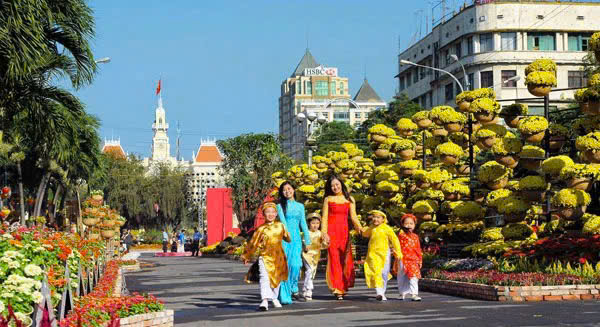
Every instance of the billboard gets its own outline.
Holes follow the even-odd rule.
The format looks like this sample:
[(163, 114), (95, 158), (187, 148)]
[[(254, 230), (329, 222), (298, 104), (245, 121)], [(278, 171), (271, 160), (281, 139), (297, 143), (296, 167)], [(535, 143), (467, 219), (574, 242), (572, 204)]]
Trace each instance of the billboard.
[(329, 67), (317, 66), (319, 67), (311, 68), (306, 68), (304, 71), (304, 76), (330, 76), (334, 77), (338, 76), (338, 69), (334, 67)]

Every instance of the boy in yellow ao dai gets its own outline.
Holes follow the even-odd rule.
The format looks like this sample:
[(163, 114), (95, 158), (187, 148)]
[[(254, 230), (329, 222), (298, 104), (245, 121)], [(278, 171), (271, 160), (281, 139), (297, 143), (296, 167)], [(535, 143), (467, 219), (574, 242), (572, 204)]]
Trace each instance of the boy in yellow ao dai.
[[(262, 208), (265, 219), (265, 223), (258, 228), (254, 233), (251, 240), (247, 244), (242, 259), (246, 265), (255, 253), (258, 257), (259, 277), (261, 296), (262, 301), (259, 307), (260, 311), (268, 311), (268, 302), (270, 299), (275, 307), (282, 307), (278, 299), (280, 283), (288, 278), (288, 269), (286, 257), (282, 245), (282, 240), (290, 242), (291, 238), (283, 223), (276, 220), (277, 216), (276, 204), (269, 202), (264, 204)], [(246, 281), (249, 282), (251, 271), (246, 276)]]
[(382, 301), (386, 301), (385, 293), (388, 281), (391, 277), (390, 271), (391, 261), (390, 255), (392, 254), (399, 260), (403, 259), (399, 241), (393, 230), (387, 223), (387, 216), (381, 211), (377, 210), (373, 210), (368, 213), (371, 222), (369, 227), (360, 229), (362, 237), (369, 237), (368, 250), (364, 266), (365, 277), (366, 283), (369, 288), (376, 288), (377, 300)]
[(313, 281), (315, 277), (322, 250), (327, 248), (328, 246), (324, 240), (320, 228), (321, 217), (318, 213), (314, 213), (307, 216), (307, 221), (309, 228), (309, 236), (311, 244), (305, 247), (302, 255), (305, 273), (303, 288), (303, 295), (305, 299), (309, 301), (312, 300)]

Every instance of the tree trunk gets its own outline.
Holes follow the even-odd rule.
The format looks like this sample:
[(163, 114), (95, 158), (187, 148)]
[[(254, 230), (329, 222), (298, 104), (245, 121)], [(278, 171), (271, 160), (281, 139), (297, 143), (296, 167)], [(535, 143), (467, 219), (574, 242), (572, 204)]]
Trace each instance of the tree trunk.
[(82, 236), (83, 236), (83, 227), (81, 212), (81, 201), (79, 189), (76, 185), (76, 193), (78, 205), (77, 224), (77, 229), (81, 237)]
[(54, 225), (56, 221), (56, 215), (58, 204), (58, 199), (61, 194), (62, 189), (62, 184), (59, 183), (54, 194), (52, 203), (53, 209), (52, 207), (52, 212), (49, 212), (49, 223), (50, 225)]
[(17, 162), (18, 180), (19, 195), (20, 207), (20, 224), (24, 227), (26, 223), (25, 218), (25, 211), (24, 192), (23, 188), (22, 171), (20, 162)]
[(34, 217), (40, 216), (41, 212), (42, 204), (45, 193), (46, 188), (51, 174), (50, 170), (42, 177), (42, 181), (40, 183), (36, 200), (36, 206), (34, 212)]

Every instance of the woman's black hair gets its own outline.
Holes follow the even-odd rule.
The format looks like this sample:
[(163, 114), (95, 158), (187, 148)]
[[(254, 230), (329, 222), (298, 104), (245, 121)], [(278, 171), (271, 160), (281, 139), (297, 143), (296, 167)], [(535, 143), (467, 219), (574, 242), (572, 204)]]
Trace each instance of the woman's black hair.
[(340, 177), (334, 174), (333, 174), (327, 179), (325, 187), (325, 198), (329, 196), (333, 196), (335, 195), (332, 190), (331, 185), (334, 180), (338, 180), (341, 184), (342, 192), (347, 201), (352, 201), (349, 193), (344, 182), (343, 181)]
[(280, 186), (278, 191), (279, 197), (279, 204), (281, 205), (284, 215), (286, 215), (287, 211), (287, 199), (284, 195), (283, 192), (283, 188), (287, 185), (288, 185), (294, 189), (294, 192), (293, 197), (295, 201), (295, 189), (293, 185), (288, 181), (284, 181)]

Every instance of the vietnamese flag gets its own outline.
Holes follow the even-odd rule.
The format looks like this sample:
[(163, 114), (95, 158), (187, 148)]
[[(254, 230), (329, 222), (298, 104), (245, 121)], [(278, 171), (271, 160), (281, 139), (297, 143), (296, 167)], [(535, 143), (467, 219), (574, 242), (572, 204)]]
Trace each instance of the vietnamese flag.
[(158, 85), (156, 89), (156, 95), (160, 94), (161, 90), (161, 80), (159, 79)]

